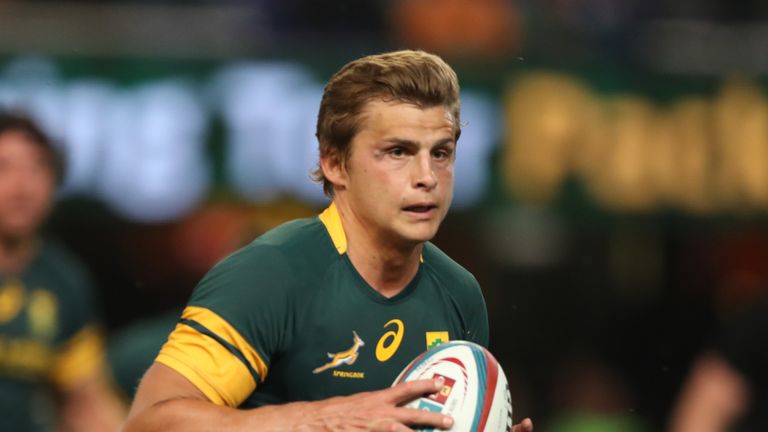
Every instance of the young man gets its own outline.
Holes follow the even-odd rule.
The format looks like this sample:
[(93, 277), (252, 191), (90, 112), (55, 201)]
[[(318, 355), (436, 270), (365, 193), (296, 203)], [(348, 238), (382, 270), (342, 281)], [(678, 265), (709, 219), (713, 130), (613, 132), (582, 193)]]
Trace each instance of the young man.
[[(290, 222), (270, 232), (216, 265), (197, 287), (179, 323), (139, 387), (126, 428), (131, 431), (172, 430), (405, 430), (418, 425), (449, 429), (453, 420), (440, 414), (404, 408), (400, 405), (441, 388), (442, 383), (430, 379), (387, 388), (406, 364), (429, 347), (451, 339), (465, 339), (488, 345), (487, 313), (479, 286), (473, 276), (429, 243), (447, 212), (452, 198), (454, 156), (460, 131), (458, 82), (454, 71), (437, 56), (417, 51), (403, 51), (361, 58), (343, 67), (327, 84), (320, 106), (317, 129), (321, 158), (316, 176), (334, 202), (317, 218)], [(529, 420), (518, 431), (533, 430)]]
[(30, 121), (23, 117), (0, 113), (0, 430), (27, 431), (48, 430), (43, 420), (48, 417), (40, 398), (41, 389), (50, 388), (55, 390), (59, 426), (65, 430), (80, 431), (101, 431), (118, 430), (122, 420), (122, 408), (109, 390), (104, 378), (102, 341), (94, 325), (90, 287), (84, 271), (76, 259), (58, 245), (41, 238), (38, 231), (52, 206), (55, 189), (62, 170), (59, 158), (46, 136)]

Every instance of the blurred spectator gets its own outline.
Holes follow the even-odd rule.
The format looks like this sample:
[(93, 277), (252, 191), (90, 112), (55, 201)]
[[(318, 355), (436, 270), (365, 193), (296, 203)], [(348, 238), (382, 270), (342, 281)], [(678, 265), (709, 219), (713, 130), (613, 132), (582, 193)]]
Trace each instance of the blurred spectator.
[(697, 359), (685, 384), (672, 417), (670, 431), (675, 432), (755, 432), (768, 430), (768, 375), (765, 370), (768, 360), (768, 298), (727, 319), (712, 348)]
[(87, 275), (76, 259), (63, 248), (40, 234), (39, 229), (51, 209), (57, 182), (61, 177), (62, 171), (59, 157), (46, 136), (29, 119), (7, 114), (0, 114), (0, 431), (44, 431), (48, 411), (41, 395), (51, 389), (55, 403), (59, 428), (68, 431), (104, 431), (117, 430), (122, 420), (123, 409), (108, 387), (104, 372), (102, 339), (94, 322), (94, 310), (91, 289)]
[(639, 432), (647, 430), (644, 425), (632, 412), (633, 398), (629, 387), (623, 378), (602, 361), (590, 355), (568, 359), (557, 374), (552, 390), (552, 395), (556, 408), (556, 413), (546, 429), (551, 432)]

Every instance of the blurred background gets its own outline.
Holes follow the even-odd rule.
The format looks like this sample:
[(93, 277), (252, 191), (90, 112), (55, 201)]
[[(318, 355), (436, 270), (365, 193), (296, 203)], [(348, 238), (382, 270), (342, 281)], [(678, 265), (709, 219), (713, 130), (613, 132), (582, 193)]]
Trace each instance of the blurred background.
[(464, 130), (458, 149), (454, 208), (434, 242), (476, 275), (484, 290), (491, 319), (491, 347), (509, 375), (517, 419), (532, 415), (541, 431), (663, 430), (694, 358), (712, 343), (723, 321), (765, 295), (768, 278), (768, 109), (764, 91), (768, 60), (768, 4), (759, 1), (695, 0), (374, 0), (42, 1), (0, 0), (0, 106), (26, 109), (56, 139), (66, 156), (68, 171), (49, 230), (81, 256), (95, 277), (105, 325), (114, 337), (158, 317), (175, 316), (206, 269), (226, 254), (286, 219), (314, 215), (327, 204), (320, 188), (308, 179), (317, 159), (314, 127), (323, 84), (342, 64), (363, 55), (399, 48), (422, 48), (442, 55), (456, 68), (461, 81)]

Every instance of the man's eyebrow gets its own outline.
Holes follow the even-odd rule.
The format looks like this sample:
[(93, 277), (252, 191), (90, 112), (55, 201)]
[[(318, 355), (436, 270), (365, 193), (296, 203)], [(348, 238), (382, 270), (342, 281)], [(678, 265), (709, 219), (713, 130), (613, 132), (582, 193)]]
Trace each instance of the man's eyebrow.
[(455, 138), (453, 137), (448, 137), (438, 140), (434, 143), (433, 142), (433, 146), (442, 146), (448, 144), (455, 144)]
[[(418, 147), (419, 143), (415, 141), (401, 138), (394, 137), (383, 140), (385, 142), (400, 145), (407, 147)], [(442, 146), (448, 144), (454, 143), (455, 139), (452, 137), (447, 137), (438, 140), (433, 143), (432, 147), (438, 146)]]

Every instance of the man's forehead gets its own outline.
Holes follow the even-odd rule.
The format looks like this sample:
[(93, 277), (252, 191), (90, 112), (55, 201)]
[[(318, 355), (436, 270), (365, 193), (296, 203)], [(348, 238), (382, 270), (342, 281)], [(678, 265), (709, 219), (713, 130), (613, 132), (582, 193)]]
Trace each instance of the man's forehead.
[[(415, 103), (374, 99), (365, 104), (359, 116), (359, 130), (372, 127), (401, 127), (405, 128), (412, 127), (446, 128), (457, 129), (456, 121), (450, 107), (442, 105), (423, 107)], [(421, 113), (428, 114), (427, 116), (418, 115)]]

